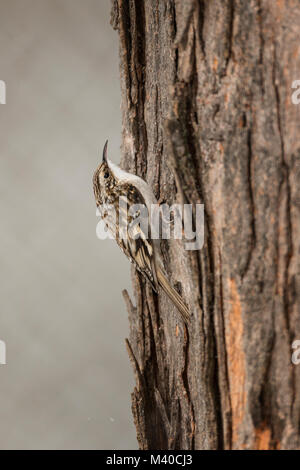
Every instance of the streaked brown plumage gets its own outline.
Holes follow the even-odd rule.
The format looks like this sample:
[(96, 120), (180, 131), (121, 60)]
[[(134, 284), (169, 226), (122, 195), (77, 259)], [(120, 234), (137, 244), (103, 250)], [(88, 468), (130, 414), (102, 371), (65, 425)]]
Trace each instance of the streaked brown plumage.
[[(159, 240), (151, 240), (151, 229), (148, 218), (145, 219), (138, 214), (143, 223), (135, 224), (136, 213), (128, 214), (135, 204), (139, 204), (150, 209), (149, 205), (156, 203), (155, 197), (147, 184), (140, 178), (125, 172), (107, 159), (107, 141), (103, 151), (103, 160), (95, 172), (93, 179), (93, 185), (96, 204), (104, 221), (111, 233), (115, 234), (115, 238), (119, 246), (129, 259), (150, 283), (154, 291), (158, 293), (159, 284), (181, 313), (183, 319), (187, 324), (190, 316), (187, 308), (180, 295), (170, 284), (164, 272), (163, 265), (160, 253)], [(123, 238), (119, 233), (123, 229)], [(147, 226), (147, 230), (142, 229)], [(110, 210), (113, 206), (114, 211)]]

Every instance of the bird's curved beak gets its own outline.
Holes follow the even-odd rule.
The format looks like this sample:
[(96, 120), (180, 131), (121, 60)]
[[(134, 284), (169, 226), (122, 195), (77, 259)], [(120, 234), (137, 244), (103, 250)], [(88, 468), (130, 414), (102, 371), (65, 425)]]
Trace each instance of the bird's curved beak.
[(107, 152), (108, 140), (106, 140), (103, 151), (103, 156), (102, 161), (105, 163), (107, 163)]

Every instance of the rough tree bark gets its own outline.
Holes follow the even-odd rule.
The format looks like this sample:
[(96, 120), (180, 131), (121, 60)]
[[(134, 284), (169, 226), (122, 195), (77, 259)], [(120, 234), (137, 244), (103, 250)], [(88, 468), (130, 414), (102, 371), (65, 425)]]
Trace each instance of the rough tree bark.
[(158, 298), (140, 276), (133, 272), (136, 308), (125, 292), (130, 322), (130, 337), (127, 345), (136, 375), (136, 386), (132, 395), (132, 408), (140, 449), (288, 449), (300, 447), (300, 367), (291, 363), (292, 341), (300, 338), (300, 279), (299, 275), (300, 201), (298, 186), (300, 175), (300, 107), (292, 104), (292, 82), (300, 77), (300, 1), (293, 0), (114, 0), (112, 7), (112, 25), (119, 32), (123, 125), (122, 164), (126, 169), (143, 177), (153, 187), (158, 200), (168, 202), (205, 203), (205, 244), (200, 251), (185, 251), (181, 240), (162, 243), (167, 271), (173, 283), (181, 292), (192, 313), (192, 324), (187, 328), (179, 321), (177, 311), (163, 295)]

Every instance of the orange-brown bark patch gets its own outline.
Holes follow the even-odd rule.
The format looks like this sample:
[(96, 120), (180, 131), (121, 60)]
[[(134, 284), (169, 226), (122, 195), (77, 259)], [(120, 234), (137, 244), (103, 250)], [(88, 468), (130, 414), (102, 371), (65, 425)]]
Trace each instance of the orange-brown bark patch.
[(271, 430), (264, 422), (260, 427), (255, 430), (255, 449), (258, 450), (268, 450), (270, 449), (271, 437)]
[(245, 411), (246, 401), (245, 382), (246, 378), (245, 361), (245, 356), (243, 348), (243, 330), (242, 311), (240, 299), (235, 280), (231, 279), (229, 284), (230, 294), (229, 310), (228, 321), (226, 325), (226, 341), (230, 395), (232, 414), (232, 446), (233, 448), (238, 446), (238, 440), (239, 428), (243, 420)]

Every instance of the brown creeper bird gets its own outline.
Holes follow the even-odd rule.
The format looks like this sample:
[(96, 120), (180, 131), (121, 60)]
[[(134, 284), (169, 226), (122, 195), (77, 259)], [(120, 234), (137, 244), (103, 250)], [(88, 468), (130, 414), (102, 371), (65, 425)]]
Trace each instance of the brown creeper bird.
[[(149, 218), (151, 211), (151, 205), (158, 203), (150, 187), (144, 180), (121, 169), (107, 158), (107, 140), (103, 150), (103, 158), (93, 177), (93, 186), (96, 204), (102, 218), (108, 229), (113, 235), (122, 250), (137, 269), (151, 284), (154, 291), (158, 293), (159, 285), (173, 302), (180, 312), (185, 323), (189, 321), (190, 314), (187, 307), (179, 294), (171, 285), (164, 271), (159, 241), (151, 238), (151, 226)], [(134, 222), (140, 212), (140, 207), (146, 207), (146, 220), (138, 224)]]

